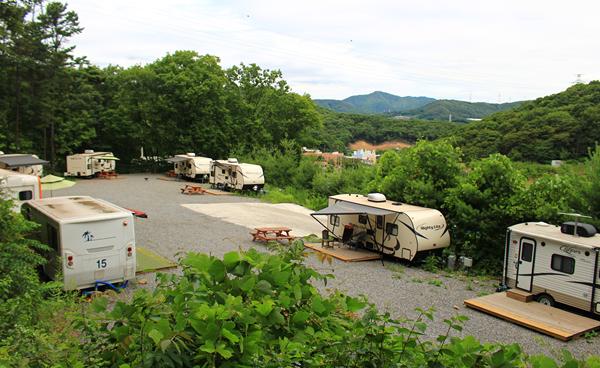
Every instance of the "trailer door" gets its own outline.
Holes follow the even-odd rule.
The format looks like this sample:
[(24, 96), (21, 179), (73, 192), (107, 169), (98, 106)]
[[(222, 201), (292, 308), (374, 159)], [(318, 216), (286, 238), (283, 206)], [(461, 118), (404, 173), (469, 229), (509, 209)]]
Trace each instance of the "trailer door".
[(518, 288), (530, 292), (532, 288), (533, 275), (535, 262), (536, 244), (535, 240), (528, 238), (521, 238), (520, 242), (517, 268), (516, 283), (516, 288)]

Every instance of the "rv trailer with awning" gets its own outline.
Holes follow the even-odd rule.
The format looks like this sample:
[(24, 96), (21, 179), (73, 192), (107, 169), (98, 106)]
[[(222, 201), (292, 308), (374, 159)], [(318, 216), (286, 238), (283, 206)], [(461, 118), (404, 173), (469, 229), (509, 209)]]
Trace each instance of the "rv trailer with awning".
[(17, 172), (23, 174), (37, 176), (41, 177), (43, 174), (43, 165), (48, 164), (48, 161), (42, 160), (37, 156), (32, 154), (5, 154), (0, 151), (0, 169), (3, 169)]
[(85, 150), (84, 153), (71, 155), (66, 157), (67, 170), (64, 174), (65, 176), (82, 177), (91, 177), (101, 173), (114, 173), (116, 169), (116, 162), (118, 158), (114, 156), (112, 152), (94, 152), (94, 150)]
[(259, 191), (264, 187), (265, 181), (263, 170), (260, 165), (243, 163), (239, 163), (237, 159), (233, 158), (226, 160), (218, 160), (212, 161), (209, 181), (212, 187), (227, 190), (250, 190)]
[(184, 154), (176, 155), (175, 156), (167, 159), (167, 162), (173, 163), (174, 167), (173, 173), (180, 177), (191, 180), (204, 182), (208, 181), (210, 174), (210, 167), (212, 160), (212, 158), (197, 156), (193, 153), (188, 153)]
[(529, 222), (510, 226), (507, 231), (504, 260), (503, 281), (505, 287), (519, 289), (532, 295), (539, 302), (552, 306), (557, 302), (600, 315), (600, 236), (592, 225), (578, 222), (565, 222), (560, 227), (542, 222)]
[(310, 214), (336, 238), (347, 240), (349, 244), (365, 248), (383, 254), (403, 259), (412, 260), (419, 254), (444, 248), (450, 246), (450, 236), (444, 216), (438, 210), (387, 200), (383, 194), (377, 193), (372, 193), (367, 196), (356, 194), (342, 194), (329, 197), (328, 207)]
[(14, 205), (13, 209), (18, 212), (22, 204), (26, 201), (34, 199), (40, 199), (42, 195), (42, 189), (39, 177), (25, 174), (9, 170), (0, 169), (0, 198), (11, 199), (13, 200)]

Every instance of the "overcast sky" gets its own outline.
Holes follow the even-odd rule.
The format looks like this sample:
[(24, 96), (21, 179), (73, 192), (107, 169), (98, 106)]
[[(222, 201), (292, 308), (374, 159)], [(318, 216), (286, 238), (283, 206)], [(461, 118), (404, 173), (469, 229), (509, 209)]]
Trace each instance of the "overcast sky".
[(562, 91), (576, 80), (576, 74), (581, 73), (585, 81), (600, 79), (600, 1), (514, 1), (510, 0), (478, 1), (455, 0), (385, 1), (283, 1), (238, 1), (70, 0), (69, 7), (78, 13), (84, 32), (72, 40), (77, 45), (76, 54), (87, 56), (91, 62), (100, 66), (115, 64), (126, 66), (151, 62), (177, 50), (191, 50), (220, 57), (223, 68), (240, 63), (256, 63), (264, 68), (281, 70), (294, 91), (309, 94), (314, 98), (342, 98), (379, 90), (403, 96), (424, 96), (472, 101), (505, 102), (534, 98)]

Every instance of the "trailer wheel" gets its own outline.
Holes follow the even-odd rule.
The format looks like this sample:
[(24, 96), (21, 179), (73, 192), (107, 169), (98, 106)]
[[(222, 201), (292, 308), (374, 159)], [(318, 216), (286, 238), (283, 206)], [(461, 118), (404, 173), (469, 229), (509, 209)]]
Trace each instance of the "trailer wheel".
[(537, 302), (548, 306), (554, 306), (555, 302), (555, 301), (552, 296), (551, 296), (547, 294), (540, 294), (536, 299)]

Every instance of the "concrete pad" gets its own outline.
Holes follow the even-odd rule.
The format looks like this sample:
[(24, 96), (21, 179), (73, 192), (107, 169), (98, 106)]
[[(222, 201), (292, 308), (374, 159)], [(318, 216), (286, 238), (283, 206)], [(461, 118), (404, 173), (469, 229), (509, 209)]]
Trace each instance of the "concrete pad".
[(323, 228), (315, 219), (310, 216), (314, 211), (295, 204), (285, 203), (274, 204), (264, 203), (245, 203), (220, 203), (182, 204), (182, 206), (189, 209), (205, 215), (217, 218), (223, 221), (253, 229), (257, 227), (263, 227), (286, 226), (292, 228), (291, 235), (303, 237), (312, 234), (320, 234)]

